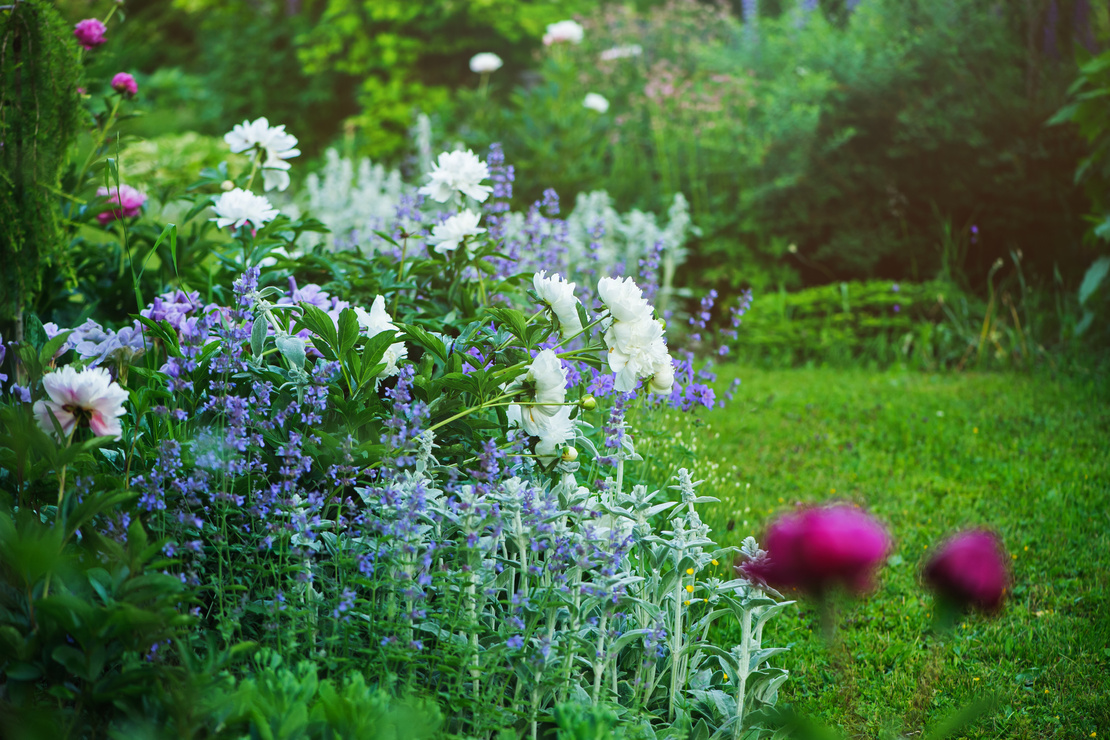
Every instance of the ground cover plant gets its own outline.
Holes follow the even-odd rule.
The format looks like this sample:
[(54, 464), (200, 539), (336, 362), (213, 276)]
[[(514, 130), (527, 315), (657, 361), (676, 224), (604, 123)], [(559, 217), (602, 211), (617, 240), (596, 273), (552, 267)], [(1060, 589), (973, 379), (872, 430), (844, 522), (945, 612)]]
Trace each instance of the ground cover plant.
[[(874, 594), (844, 605), (839, 623), (845, 656), (831, 655), (820, 635), (819, 616), (811, 603), (785, 615), (768, 632), (790, 647), (791, 674), (781, 700), (856, 737), (935, 730), (939, 720), (978, 697), (993, 695), (995, 704), (959, 734), (968, 737), (1061, 738), (1101, 736), (1110, 721), (1110, 681), (1106, 680), (1110, 594), (1106, 508), (1110, 479), (1105, 442), (1108, 424), (1106, 375), (994, 374), (928, 375), (895, 369), (885, 372), (841, 368), (774, 370), (732, 366), (720, 369), (722, 382), (734, 375), (744, 379), (731, 409), (709, 413), (693, 430), (675, 418), (659, 432), (664, 438), (680, 437), (686, 454), (658, 453), (671, 467), (695, 459), (719, 461), (702, 489), (723, 500), (705, 510), (705, 520), (730, 543), (763, 533), (771, 521), (801, 504), (840, 500), (858, 503), (887, 524), (895, 542)], [(998, 532), (1012, 556), (1013, 588), (1001, 617), (967, 616), (946, 639), (929, 633), (936, 607), (920, 588), (920, 567), (937, 545), (937, 533), (983, 525)]]

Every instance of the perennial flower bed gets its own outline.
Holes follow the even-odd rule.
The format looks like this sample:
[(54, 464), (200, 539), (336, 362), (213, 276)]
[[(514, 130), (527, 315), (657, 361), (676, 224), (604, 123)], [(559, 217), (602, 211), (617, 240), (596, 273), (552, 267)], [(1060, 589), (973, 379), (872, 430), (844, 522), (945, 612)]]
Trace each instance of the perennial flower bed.
[[(352, 285), (350, 298), (302, 277), (319, 271), (296, 237), (319, 223), (285, 217), (260, 190), (285, 190), (297, 138), (261, 119), (237, 125), (226, 137), (230, 150), (251, 156), (251, 170), (235, 181), (205, 173), (194, 190), (188, 228), (209, 236), (216, 279), (199, 290), (186, 278), (133, 310), (129, 322), (113, 330), (91, 317), (72, 328), (36, 324), (12, 353), (19, 363), (4, 404), (9, 551), (33, 537), (52, 537), (59, 554), (79, 562), (71, 571), (22, 570), (16, 557), (8, 576), (24, 587), (3, 612), (5, 688), (15, 716), (26, 717), (61, 698), (64, 722), (80, 733), (119, 726), (119, 718), (158, 715), (139, 708), (148, 683), (171, 695), (182, 670), (204, 654), (226, 666), (203, 691), (196, 723), (217, 733), (257, 722), (242, 693), (267, 670), (288, 678), (321, 672), (349, 692), (355, 680), (394, 696), (420, 696), (446, 703), (430, 729), (476, 737), (507, 730), (533, 736), (580, 707), (611, 712), (642, 733), (668, 736), (691, 729), (737, 737), (752, 731), (751, 712), (772, 703), (786, 674), (762, 643), (762, 627), (783, 605), (731, 570), (735, 551), (716, 545), (698, 513), (697, 480), (685, 469), (669, 487), (640, 482), (632, 426), (637, 414), (663, 404), (687, 409), (716, 403), (687, 354), (675, 362), (652, 304), (654, 264), (634, 278), (602, 275), (587, 288), (555, 273), (561, 254), (543, 252), (544, 234), (530, 233), (527, 258), (512, 257), (498, 219), (508, 193), (492, 187), (490, 166), (472, 152), (444, 152), (379, 248), (335, 268), (332, 282)], [(80, 599), (105, 576), (120, 592), (84, 608), (129, 602), (130, 630), (116, 637), (112, 660), (100, 659), (106, 634), (77, 628), (58, 607)], [(145, 195), (118, 180), (73, 217), (126, 236), (149, 203)], [(706, 639), (714, 620), (740, 619), (743, 643), (721, 647)], [(176, 245), (185, 223), (167, 226), (153, 247), (178, 269)], [(232, 655), (254, 653), (255, 671), (238, 680)], [(137, 697), (123, 712), (107, 709), (123, 695)], [(121, 100), (135, 92), (114, 82)]]

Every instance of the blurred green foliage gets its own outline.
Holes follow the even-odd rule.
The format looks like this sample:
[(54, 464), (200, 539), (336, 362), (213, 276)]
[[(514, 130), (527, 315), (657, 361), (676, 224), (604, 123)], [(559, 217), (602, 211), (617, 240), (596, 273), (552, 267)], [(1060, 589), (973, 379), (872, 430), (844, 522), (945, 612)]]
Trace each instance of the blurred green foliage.
[(1052, 124), (1071, 124), (1088, 143), (1089, 151), (1080, 162), (1075, 175), (1075, 180), (1083, 185), (1090, 201), (1091, 211), (1087, 218), (1090, 227), (1087, 235), (1092, 261), (1079, 287), (1078, 299), (1084, 313), (1075, 333), (1087, 336), (1088, 341), (1105, 346), (1110, 345), (1110, 282), (1106, 279), (1110, 269), (1110, 256), (1106, 247), (1110, 241), (1110, 101), (1110, 52), (1105, 52), (1084, 61), (1080, 66), (1078, 78), (1069, 90), (1071, 100), (1050, 120)]
[[(1020, 249), (1031, 272), (1046, 280), (1057, 267), (1069, 287), (1091, 261), (1079, 242), (1082, 201), (1070, 178), (1084, 147), (1073, 129), (1042, 125), (1061, 104), (1073, 71), (1073, 47), (1107, 33), (1107, 9), (1074, 0), (1003, 3), (963, 0), (941, 3), (863, 0), (851, 11), (842, 0), (824, 0), (808, 15), (795, 0), (763, 1), (758, 26), (743, 28), (738, 5), (683, 1), (627, 3), (482, 0), (409, 3), (377, 0), (133, 1), (126, 4), (126, 22), (112, 29), (117, 41), (97, 53), (89, 72), (91, 90), (122, 68), (138, 73), (146, 117), (129, 123), (129, 131), (144, 136), (187, 130), (218, 137), (238, 120), (266, 115), (299, 137), (307, 158), (342, 135), (345, 149), (400, 163), (408, 147), (406, 136), (417, 110), (432, 112), (446, 141), (460, 139), (477, 150), (502, 140), (508, 160), (535, 185), (518, 190), (517, 200), (525, 205), (553, 186), (565, 200), (580, 192), (606, 188), (620, 209), (664, 210), (676, 190), (687, 194), (703, 236), (687, 269), (687, 282), (772, 287), (866, 278), (928, 279), (944, 266), (937, 222), (952, 223), (964, 236), (974, 224), (981, 236), (954, 269), (979, 285), (996, 258)], [(577, 16), (587, 29), (582, 44), (539, 45), (546, 23)], [(466, 63), (477, 51), (494, 51), (506, 61), (484, 86)], [(586, 92), (602, 93), (612, 104), (606, 114), (583, 108)], [(84, 2), (60, 2), (72, 21), (90, 12)], [(641, 53), (601, 60), (602, 51), (636, 45)], [(804, 260), (787, 257), (791, 243)]]
[[(937, 222), (955, 223), (965, 236), (977, 225), (979, 238), (956, 268), (980, 282), (996, 258), (1019, 248), (1034, 271), (1047, 277), (1056, 265), (1072, 281), (1084, 266), (1076, 215), (1083, 207), (1070, 177), (1083, 146), (1072, 132), (1042, 126), (1059, 104), (1073, 70), (1068, 43), (1044, 47), (1044, 3), (1006, 4), (964, 0), (942, 3), (865, 0), (851, 13), (836, 2), (804, 17), (796, 3), (782, 2), (778, 18), (766, 4), (758, 28), (744, 28), (733, 14), (690, 0), (676, 0), (640, 11), (608, 5), (587, 18), (583, 43), (552, 47), (543, 59), (539, 82), (518, 85), (500, 110), (477, 94), (459, 96), (466, 120), (457, 131), (472, 146), (503, 140), (507, 158), (563, 194), (601, 186), (622, 206), (660, 211), (674, 190), (685, 192), (704, 235), (688, 268), (688, 281), (728, 286), (775, 286), (869, 277), (930, 278), (942, 267)], [(582, 108), (586, 92), (602, 93), (612, 104), (604, 115)], [(636, 44), (642, 53), (607, 60), (601, 53)], [(806, 261), (792, 265), (786, 251), (792, 243)], [(512, 83), (494, 76), (494, 98)], [(536, 190), (518, 193), (525, 202), (538, 196)]]
[[(401, 155), (416, 112), (445, 106), (453, 88), (477, 82), (467, 63), (476, 52), (496, 51), (514, 71), (526, 67), (546, 25), (594, 6), (587, 0), (518, 3), (513, 0), (407, 2), (403, 0), (174, 0), (129, 0), (124, 25), (112, 29), (114, 43), (99, 53), (89, 72), (90, 79), (108, 79), (121, 68), (140, 74), (140, 94), (146, 103), (148, 121), (135, 124), (131, 131), (144, 135), (190, 130), (221, 136), (235, 121), (264, 115), (287, 126), (308, 154), (319, 152), (342, 132), (352, 137), (363, 152), (376, 158)], [(91, 14), (87, 1), (63, 0), (59, 4), (72, 22)]]

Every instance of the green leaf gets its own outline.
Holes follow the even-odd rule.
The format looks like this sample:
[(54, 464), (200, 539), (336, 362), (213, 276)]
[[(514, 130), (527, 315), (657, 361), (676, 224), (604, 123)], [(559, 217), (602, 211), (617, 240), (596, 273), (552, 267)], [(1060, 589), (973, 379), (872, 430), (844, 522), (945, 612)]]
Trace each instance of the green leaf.
[(255, 358), (261, 358), (263, 354), (267, 334), (268, 322), (265, 317), (260, 316), (255, 319), (252, 328), (250, 342), (252, 353)]
[(528, 342), (526, 317), (521, 311), (514, 309), (491, 307), (486, 311), (503, 324), (507, 325), (510, 332), (522, 342), (526, 344)]
[(58, 334), (44, 343), (40, 351), (39, 356), (40, 363), (45, 365), (51, 361), (72, 333), (71, 329)]
[(1091, 296), (1100, 286), (1110, 270), (1110, 257), (1104, 256), (1094, 261), (1088, 269), (1085, 274), (1078, 293), (1078, 297), (1080, 305), (1084, 305)]
[(162, 341), (168, 354), (179, 359), (183, 356), (181, 352), (176, 330), (172, 326), (167, 320), (163, 319), (157, 322), (147, 317), (139, 315), (133, 315), (133, 318), (142, 324), (153, 337)]
[(344, 308), (339, 316), (338, 325), (337, 354), (342, 356), (346, 354), (357, 342), (359, 335), (359, 325), (355, 311), (349, 308)]
[(68, 645), (59, 645), (53, 651), (51, 655), (53, 659), (64, 667), (72, 674), (80, 678), (87, 680), (91, 680), (90, 676), (86, 675), (87, 669), (87, 664), (84, 653), (73, 647)]
[(42, 676), (42, 671), (39, 666), (24, 662), (10, 665), (5, 669), (4, 673), (8, 678), (17, 680), (26, 681), (35, 680)]
[(279, 351), (292, 367), (298, 369), (303, 369), (306, 357), (306, 353), (304, 340), (295, 336), (281, 336), (276, 339), (276, 344)]
[(414, 325), (399, 324), (398, 329), (411, 340), (433, 354), (438, 359), (445, 364), (448, 362), (448, 353), (444, 342), (421, 327)]
[(303, 302), (300, 306), (303, 312), (298, 322), (307, 328), (314, 334), (324, 341), (332, 356), (328, 358), (333, 360), (339, 356), (338, 349), (339, 343), (336, 325), (326, 313), (317, 307)]

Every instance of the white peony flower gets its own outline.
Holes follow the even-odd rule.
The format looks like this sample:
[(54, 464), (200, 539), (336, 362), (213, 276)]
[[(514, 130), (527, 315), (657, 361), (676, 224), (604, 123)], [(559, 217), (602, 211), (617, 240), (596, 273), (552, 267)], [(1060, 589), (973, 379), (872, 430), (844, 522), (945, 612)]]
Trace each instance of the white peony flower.
[(599, 94), (591, 92), (586, 95), (583, 102), (584, 107), (595, 111), (602, 114), (606, 113), (610, 106), (609, 102), (606, 98)]
[(521, 426), (528, 434), (541, 437), (549, 421), (559, 413), (566, 398), (567, 373), (553, 349), (545, 349), (538, 352), (523, 379), (516, 382), (514, 386), (526, 390), (529, 401), (536, 405), (518, 406)]
[(252, 122), (246, 121), (234, 127), (224, 138), (233, 153), (240, 153), (256, 149), (262, 153), (262, 171), (265, 191), (276, 189), (283, 191), (290, 185), (290, 179), (288, 173), (290, 166), (285, 160), (298, 156), (300, 152), (296, 147), (298, 142), (296, 137), (286, 132), (284, 125), (271, 127), (266, 118), (262, 117)]
[(636, 44), (619, 46), (602, 51), (599, 58), (603, 61), (608, 61), (642, 55), (642, 46)]
[[(468, 209), (450, 217), (445, 222), (434, 227), (428, 243), (434, 245), (434, 251), (443, 254), (454, 251), (468, 237), (483, 233), (487, 230), (478, 227), (480, 214)], [(468, 253), (472, 255), (473, 250), (468, 249)]]
[[(396, 332), (397, 328), (386, 310), (384, 296), (378, 295), (373, 302), (369, 313), (360, 307), (354, 308), (359, 325), (365, 329), (369, 337), (373, 337), (383, 332)], [(407, 357), (407, 346), (402, 342), (390, 344), (382, 358), (386, 365), (380, 377), (391, 377), (399, 372), (398, 363)]]
[(279, 211), (275, 209), (267, 198), (236, 187), (236, 189), (223, 193), (215, 199), (212, 207), (217, 217), (208, 220), (216, 221), (218, 228), (223, 228), (229, 225), (236, 229), (250, 222), (252, 228), (257, 228), (272, 220), (278, 215)]
[(618, 321), (637, 321), (641, 319), (650, 319), (652, 314), (652, 308), (643, 297), (642, 291), (631, 278), (618, 279), (612, 278), (602, 278), (598, 285), (598, 292), (602, 301), (614, 319)]
[(555, 460), (560, 454), (558, 450), (575, 439), (576, 433), (575, 424), (570, 418), (571, 408), (563, 405), (555, 415), (548, 417), (543, 417), (543, 422), (536, 436), (540, 437), (535, 449), (536, 454), (542, 464), (546, 466)]
[(112, 436), (117, 440), (121, 438), (121, 425), (119, 419), (125, 412), (123, 404), (128, 398), (128, 392), (112, 380), (107, 370), (99, 367), (76, 371), (71, 365), (43, 376), (43, 386), (50, 400), (38, 400), (33, 408), (37, 423), (46, 432), (55, 434), (54, 419), (60, 424), (64, 436), (68, 437), (79, 423), (86, 422), (96, 436)]
[(610, 368), (617, 376), (614, 385), (617, 391), (626, 392), (634, 390), (638, 379), (654, 375), (658, 368), (661, 372), (671, 361), (664, 337), (664, 331), (662, 323), (649, 317), (636, 321), (614, 321), (603, 336), (608, 347), (608, 361)]
[(654, 366), (654, 374), (649, 384), (649, 388), (652, 392), (666, 395), (670, 393), (672, 389), (674, 381), (674, 372), (673, 361), (668, 352), (668, 354), (665, 359)]
[(544, 45), (549, 46), (556, 43), (567, 42), (574, 44), (578, 44), (583, 40), (584, 34), (584, 29), (580, 24), (572, 20), (565, 20), (547, 25), (543, 40)]
[(472, 72), (480, 74), (487, 73), (491, 73), (500, 69), (503, 65), (502, 59), (496, 54), (489, 52), (485, 52), (474, 55), (470, 60), (469, 65)]
[(576, 335), (582, 331), (582, 326), (577, 309), (579, 301), (574, 294), (576, 284), (567, 282), (558, 273), (546, 278), (546, 271), (540, 271), (534, 275), (533, 285), (541, 301), (548, 305), (555, 315), (560, 325), (560, 335), (564, 338)]
[(482, 180), (490, 177), (488, 166), (484, 163), (471, 150), (441, 153), (429, 174), (431, 181), (426, 185), (420, 188), (418, 192), (428, 196), (440, 203), (447, 202), (457, 191), (480, 202), (484, 202), (492, 191), (492, 187), (479, 184)]

